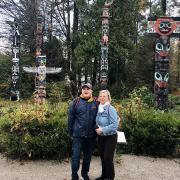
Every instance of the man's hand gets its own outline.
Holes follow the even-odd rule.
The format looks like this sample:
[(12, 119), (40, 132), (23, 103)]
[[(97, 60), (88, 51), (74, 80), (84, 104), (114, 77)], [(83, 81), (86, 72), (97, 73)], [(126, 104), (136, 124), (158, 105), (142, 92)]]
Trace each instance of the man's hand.
[(96, 129), (97, 134), (100, 135), (102, 132), (102, 127), (100, 127)]

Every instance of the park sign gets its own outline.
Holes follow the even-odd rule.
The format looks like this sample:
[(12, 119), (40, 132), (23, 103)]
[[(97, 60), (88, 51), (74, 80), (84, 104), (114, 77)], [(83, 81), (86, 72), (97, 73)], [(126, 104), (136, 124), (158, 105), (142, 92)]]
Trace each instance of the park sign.
[(168, 108), (168, 90), (169, 70), (169, 63), (170, 57), (169, 59), (170, 45), (170, 37), (180, 37), (180, 17), (159, 17), (161, 18), (155, 17), (150, 17), (149, 19), (148, 17), (147, 30), (148, 34), (152, 36), (156, 37), (155, 48), (155, 62), (154, 83), (154, 91), (155, 97), (154, 104), (157, 109), (161, 109), (163, 110)]

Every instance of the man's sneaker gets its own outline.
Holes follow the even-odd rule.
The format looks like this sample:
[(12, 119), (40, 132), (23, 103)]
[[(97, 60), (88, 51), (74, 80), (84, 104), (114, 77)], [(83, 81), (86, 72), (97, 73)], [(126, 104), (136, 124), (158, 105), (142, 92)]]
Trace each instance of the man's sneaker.
[(82, 175), (81, 178), (81, 180), (90, 180), (89, 176), (87, 175)]

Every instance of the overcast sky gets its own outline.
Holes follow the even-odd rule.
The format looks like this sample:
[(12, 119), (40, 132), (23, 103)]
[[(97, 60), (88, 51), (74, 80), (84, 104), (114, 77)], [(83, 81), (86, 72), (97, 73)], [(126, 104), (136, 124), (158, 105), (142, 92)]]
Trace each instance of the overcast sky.
[[(7, 16), (6, 16), (1, 13), (0, 16), (0, 52), (3, 52), (8, 50), (11, 51), (11, 42), (8, 42), (7, 38), (3, 38), (2, 36), (4, 35), (9, 36), (7, 35), (11, 36), (10, 35), (8, 31), (9, 28), (10, 30), (10, 26), (5, 23), (5, 21), (9, 20)], [(180, 7), (176, 7), (173, 11), (168, 12), (168, 8), (167, 10), (167, 14), (170, 14), (172, 16), (180, 16)], [(149, 15), (149, 11), (148, 10), (144, 13), (148, 16)], [(91, 2), (93, 0), (89, 1)], [(10, 48), (7, 48), (8, 47)]]
[(10, 45), (6, 37), (5, 39), (3, 36), (8, 36), (9, 34), (8, 28), (9, 30), (10, 28), (10, 26), (5, 23), (8, 19), (8, 17), (2, 14), (0, 14), (0, 52), (2, 52), (7, 51), (5, 50), (9, 47), (10, 50)]

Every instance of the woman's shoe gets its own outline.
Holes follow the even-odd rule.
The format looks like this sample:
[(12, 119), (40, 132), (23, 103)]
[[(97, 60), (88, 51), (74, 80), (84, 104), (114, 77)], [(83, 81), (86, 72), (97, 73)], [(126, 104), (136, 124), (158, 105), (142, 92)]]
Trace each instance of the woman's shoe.
[(94, 179), (96, 180), (104, 180), (102, 176), (100, 177)]

